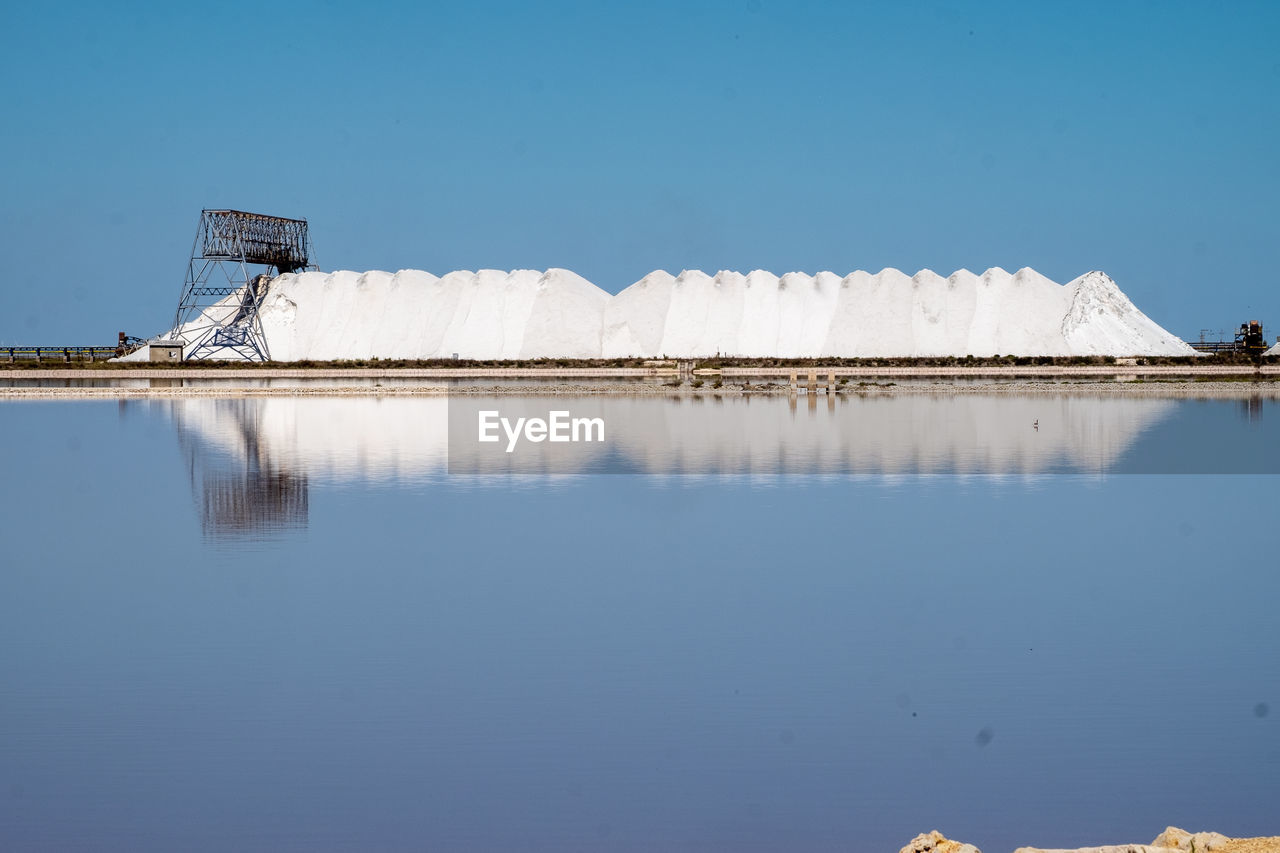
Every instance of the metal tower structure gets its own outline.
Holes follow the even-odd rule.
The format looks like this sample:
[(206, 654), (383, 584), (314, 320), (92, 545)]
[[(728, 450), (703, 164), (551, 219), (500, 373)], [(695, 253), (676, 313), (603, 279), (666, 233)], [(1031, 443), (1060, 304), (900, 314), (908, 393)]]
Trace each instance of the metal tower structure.
[(270, 282), (276, 275), (317, 268), (312, 261), (312, 250), (306, 221), (231, 210), (203, 210), (189, 261), (188, 269), (170, 337), (186, 341), (184, 360), (222, 358), (269, 361), (270, 355), (258, 311)]

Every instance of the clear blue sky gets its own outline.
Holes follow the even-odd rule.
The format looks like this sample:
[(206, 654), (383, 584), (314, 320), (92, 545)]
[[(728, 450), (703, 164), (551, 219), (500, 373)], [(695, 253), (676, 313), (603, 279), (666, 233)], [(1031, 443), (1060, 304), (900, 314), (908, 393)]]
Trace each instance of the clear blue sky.
[(1276, 215), (1280, 184), (1280, 3), (826, 3), (745, 0), (721, 3), (213, 4), (17, 4), (7, 9), (0, 33), (0, 248), (6, 263), (0, 298), (0, 343), (110, 342), (118, 329), (149, 336), (172, 318), (200, 208), (226, 206), (308, 218), (323, 269), (571, 268), (614, 293), (655, 268), (817, 270), (1032, 267), (1061, 282), (1096, 267), (1107, 271), (1156, 322), (1183, 336), (1257, 317), (1280, 333)]

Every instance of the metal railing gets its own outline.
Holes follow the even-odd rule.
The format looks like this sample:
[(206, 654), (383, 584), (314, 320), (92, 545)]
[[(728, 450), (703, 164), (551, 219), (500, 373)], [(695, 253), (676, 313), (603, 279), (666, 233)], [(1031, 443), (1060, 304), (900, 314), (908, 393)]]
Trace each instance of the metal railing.
[(0, 360), (6, 359), (11, 363), (21, 360), (33, 360), (38, 362), (48, 359), (67, 361), (84, 360), (92, 361), (108, 359), (123, 354), (118, 346), (0, 346)]

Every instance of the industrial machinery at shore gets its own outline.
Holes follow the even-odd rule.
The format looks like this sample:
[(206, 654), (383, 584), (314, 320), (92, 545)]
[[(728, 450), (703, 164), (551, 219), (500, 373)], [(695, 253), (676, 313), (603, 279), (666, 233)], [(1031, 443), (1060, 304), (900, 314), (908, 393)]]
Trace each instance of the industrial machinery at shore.
[(1249, 321), (1241, 324), (1231, 340), (1226, 339), (1226, 334), (1222, 331), (1217, 332), (1217, 340), (1208, 340), (1207, 336), (1213, 333), (1209, 330), (1201, 330), (1199, 340), (1186, 342), (1199, 352), (1212, 353), (1242, 353), (1250, 355), (1262, 355), (1269, 347), (1262, 323), (1257, 321)]
[(238, 358), (250, 361), (270, 361), (270, 354), (258, 313), (270, 282), (276, 275), (318, 268), (314, 265), (307, 221), (232, 210), (207, 210), (202, 211), (172, 329), (167, 338), (185, 341), (183, 361), (213, 358)]
[(1261, 323), (1254, 321), (1242, 324), (1236, 335), (1236, 340), (1241, 344), (1244, 351), (1251, 354), (1260, 354), (1266, 351), (1268, 347)]

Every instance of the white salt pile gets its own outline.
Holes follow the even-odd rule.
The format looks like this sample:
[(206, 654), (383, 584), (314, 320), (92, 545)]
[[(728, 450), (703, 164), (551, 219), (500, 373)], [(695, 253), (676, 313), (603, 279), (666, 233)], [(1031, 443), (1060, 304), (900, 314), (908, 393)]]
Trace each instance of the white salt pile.
[[(567, 270), (452, 272), (440, 278), (422, 271), (283, 274), (271, 282), (259, 316), (273, 360), (384, 358), (403, 359), (449, 358), (482, 359), (741, 356), (775, 357), (1170, 355), (1193, 355), (1194, 350), (1141, 313), (1106, 274), (1093, 271), (1062, 286), (1027, 268), (1012, 274), (995, 267), (978, 276), (963, 269), (946, 278), (926, 270), (911, 276), (890, 268), (875, 274), (858, 271), (843, 278), (825, 271), (815, 275), (685, 271), (676, 276), (658, 270), (614, 296)], [(196, 322), (176, 333), (190, 342)]]
[(473, 359), (528, 359), (542, 357), (592, 358), (600, 356), (600, 318), (610, 295), (568, 270), (552, 269), (542, 273), (530, 270), (453, 272), (439, 278), (423, 271), (306, 273), (281, 275), (271, 283), (260, 316), (270, 352), (274, 360), (382, 358), (422, 359), (458, 356)]
[(1278, 339), (1276, 344), (1265, 352), (1264, 355), (1273, 356), (1280, 355), (1280, 339)]
[(1027, 268), (1012, 274), (995, 267), (978, 276), (963, 269), (946, 278), (926, 270), (911, 277), (891, 268), (874, 275), (858, 271), (842, 279), (832, 273), (772, 275), (758, 270), (749, 274), (685, 272), (676, 277), (657, 271), (618, 294), (606, 306), (602, 352), (605, 357), (639, 354), (812, 357), (816, 356), (1087, 355), (1189, 355), (1193, 350), (1140, 312), (1107, 275), (1095, 271), (1061, 286)]

